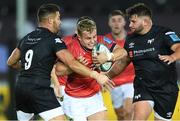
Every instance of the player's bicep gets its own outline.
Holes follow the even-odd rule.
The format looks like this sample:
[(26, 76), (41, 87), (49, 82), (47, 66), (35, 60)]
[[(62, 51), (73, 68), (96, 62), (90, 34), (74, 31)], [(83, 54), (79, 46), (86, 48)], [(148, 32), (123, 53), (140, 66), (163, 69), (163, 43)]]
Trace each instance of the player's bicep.
[(171, 50), (176, 51), (178, 49), (180, 49), (180, 43), (175, 43), (177, 44), (173, 44), (171, 47)]
[(127, 51), (123, 48), (116, 44), (113, 50), (113, 51), (114, 56), (115, 54), (116, 60), (118, 60), (126, 56), (127, 56)]
[(15, 48), (8, 59), (7, 62), (8, 65), (11, 66), (17, 63), (20, 59), (21, 53), (19, 49), (17, 48)]
[(122, 49), (121, 48), (118, 44), (116, 44), (113, 49), (112, 51), (114, 51), (118, 49)]
[(117, 51), (121, 52), (126, 53), (125, 49), (116, 44), (114, 48), (113, 47), (113, 52)]
[(57, 57), (66, 65), (70, 65), (75, 59), (73, 56), (67, 49), (62, 49), (64, 50), (59, 50), (61, 51), (56, 52)]

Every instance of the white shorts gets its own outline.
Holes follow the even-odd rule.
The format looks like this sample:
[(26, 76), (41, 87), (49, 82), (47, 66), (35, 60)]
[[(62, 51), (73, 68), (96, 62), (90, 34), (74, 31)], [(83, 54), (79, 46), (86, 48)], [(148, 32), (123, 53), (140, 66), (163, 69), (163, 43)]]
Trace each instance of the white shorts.
[(116, 87), (111, 91), (111, 95), (112, 101), (114, 108), (118, 108), (122, 106), (125, 99), (128, 98), (133, 98), (134, 92), (133, 83), (126, 83), (128, 84), (124, 84)]
[(66, 94), (64, 95), (64, 99), (63, 106), (64, 104), (63, 108), (66, 115), (73, 119), (73, 121), (87, 121), (87, 117), (98, 112), (104, 111), (107, 110), (105, 106), (104, 107), (103, 97), (102, 99), (102, 95), (99, 91), (98, 93), (90, 97), (84, 98), (78, 98), (72, 97)]
[(64, 99), (65, 90), (65, 86), (61, 86), (60, 92), (62, 97), (58, 98), (57, 98), (59, 103), (61, 104), (61, 107), (63, 107), (63, 99), (64, 101), (63, 97)]
[(62, 85), (61, 88), (61, 95), (64, 96), (65, 94), (65, 86)]
[[(62, 107), (58, 107), (58, 108), (53, 109), (39, 113), (39, 116), (45, 120), (46, 121), (48, 121), (53, 118), (61, 115), (64, 115), (64, 112), (62, 111)], [(20, 121), (28, 121), (35, 115), (32, 113), (26, 113), (22, 111), (17, 111), (17, 119)]]

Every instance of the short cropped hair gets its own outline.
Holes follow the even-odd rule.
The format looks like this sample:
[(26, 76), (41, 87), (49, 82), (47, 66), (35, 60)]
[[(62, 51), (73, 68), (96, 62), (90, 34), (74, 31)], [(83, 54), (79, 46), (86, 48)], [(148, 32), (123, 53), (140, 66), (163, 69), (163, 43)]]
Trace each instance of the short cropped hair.
[(124, 18), (125, 18), (125, 14), (120, 10), (114, 10), (108, 15), (108, 19), (112, 18), (111, 17), (119, 15), (123, 17)]
[(138, 16), (149, 16), (152, 20), (152, 12), (150, 8), (148, 7), (143, 3), (139, 3), (134, 5), (133, 6), (126, 9), (126, 13), (127, 17), (131, 17), (131, 16), (136, 14)]
[(42, 4), (38, 10), (37, 15), (38, 22), (40, 22), (44, 19), (49, 15), (58, 12), (56, 11), (60, 11), (60, 9), (58, 5), (54, 4), (43, 4), (43, 6)]
[(82, 16), (77, 20), (77, 24), (81, 21), (86, 19), (90, 20), (94, 20), (90, 17), (88, 16)]
[(87, 19), (83, 19), (85, 20), (81, 20), (77, 25), (77, 29), (78, 35), (80, 35), (81, 36), (83, 31), (87, 31), (91, 33), (95, 28), (96, 30), (96, 24), (93, 20)]

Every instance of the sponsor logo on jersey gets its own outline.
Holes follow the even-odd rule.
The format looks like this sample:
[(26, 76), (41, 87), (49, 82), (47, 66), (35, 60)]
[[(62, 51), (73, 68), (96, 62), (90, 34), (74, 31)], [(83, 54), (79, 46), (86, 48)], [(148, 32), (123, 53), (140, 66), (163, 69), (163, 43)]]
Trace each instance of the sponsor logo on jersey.
[(135, 43), (132, 42), (129, 44), (129, 48), (134, 48)]
[(155, 50), (154, 46), (153, 48), (149, 48), (141, 50), (134, 50), (134, 56), (140, 56), (145, 54), (146, 53), (155, 51)]
[(62, 43), (61, 39), (59, 38), (55, 38), (55, 43)]
[(109, 44), (113, 43), (112, 42), (112, 40), (106, 37), (103, 37), (104, 41), (108, 43)]
[(154, 38), (150, 39), (146, 42), (149, 44), (152, 44), (154, 42)]
[(32, 38), (29, 36), (28, 35), (26, 44), (34, 44), (38, 43), (39, 40), (41, 40), (41, 38)]
[(28, 37), (28, 41), (34, 41), (32, 42), (37, 41), (41, 40), (41, 38), (31, 38), (29, 35)]

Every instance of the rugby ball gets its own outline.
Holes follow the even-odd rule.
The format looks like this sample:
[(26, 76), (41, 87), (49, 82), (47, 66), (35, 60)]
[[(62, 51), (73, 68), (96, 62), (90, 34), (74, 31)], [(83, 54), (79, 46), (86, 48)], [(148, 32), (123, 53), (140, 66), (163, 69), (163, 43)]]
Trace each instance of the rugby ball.
[[(92, 56), (96, 56), (97, 54), (97, 52), (103, 52), (107, 54), (108, 54), (112, 53), (110, 51), (104, 44), (99, 43), (97, 44), (93, 47), (92, 54)], [(105, 62), (105, 63), (100, 65), (99, 67), (99, 71), (100, 70), (104, 72), (108, 71), (111, 67), (112, 66), (112, 62), (108, 61), (109, 62)]]

